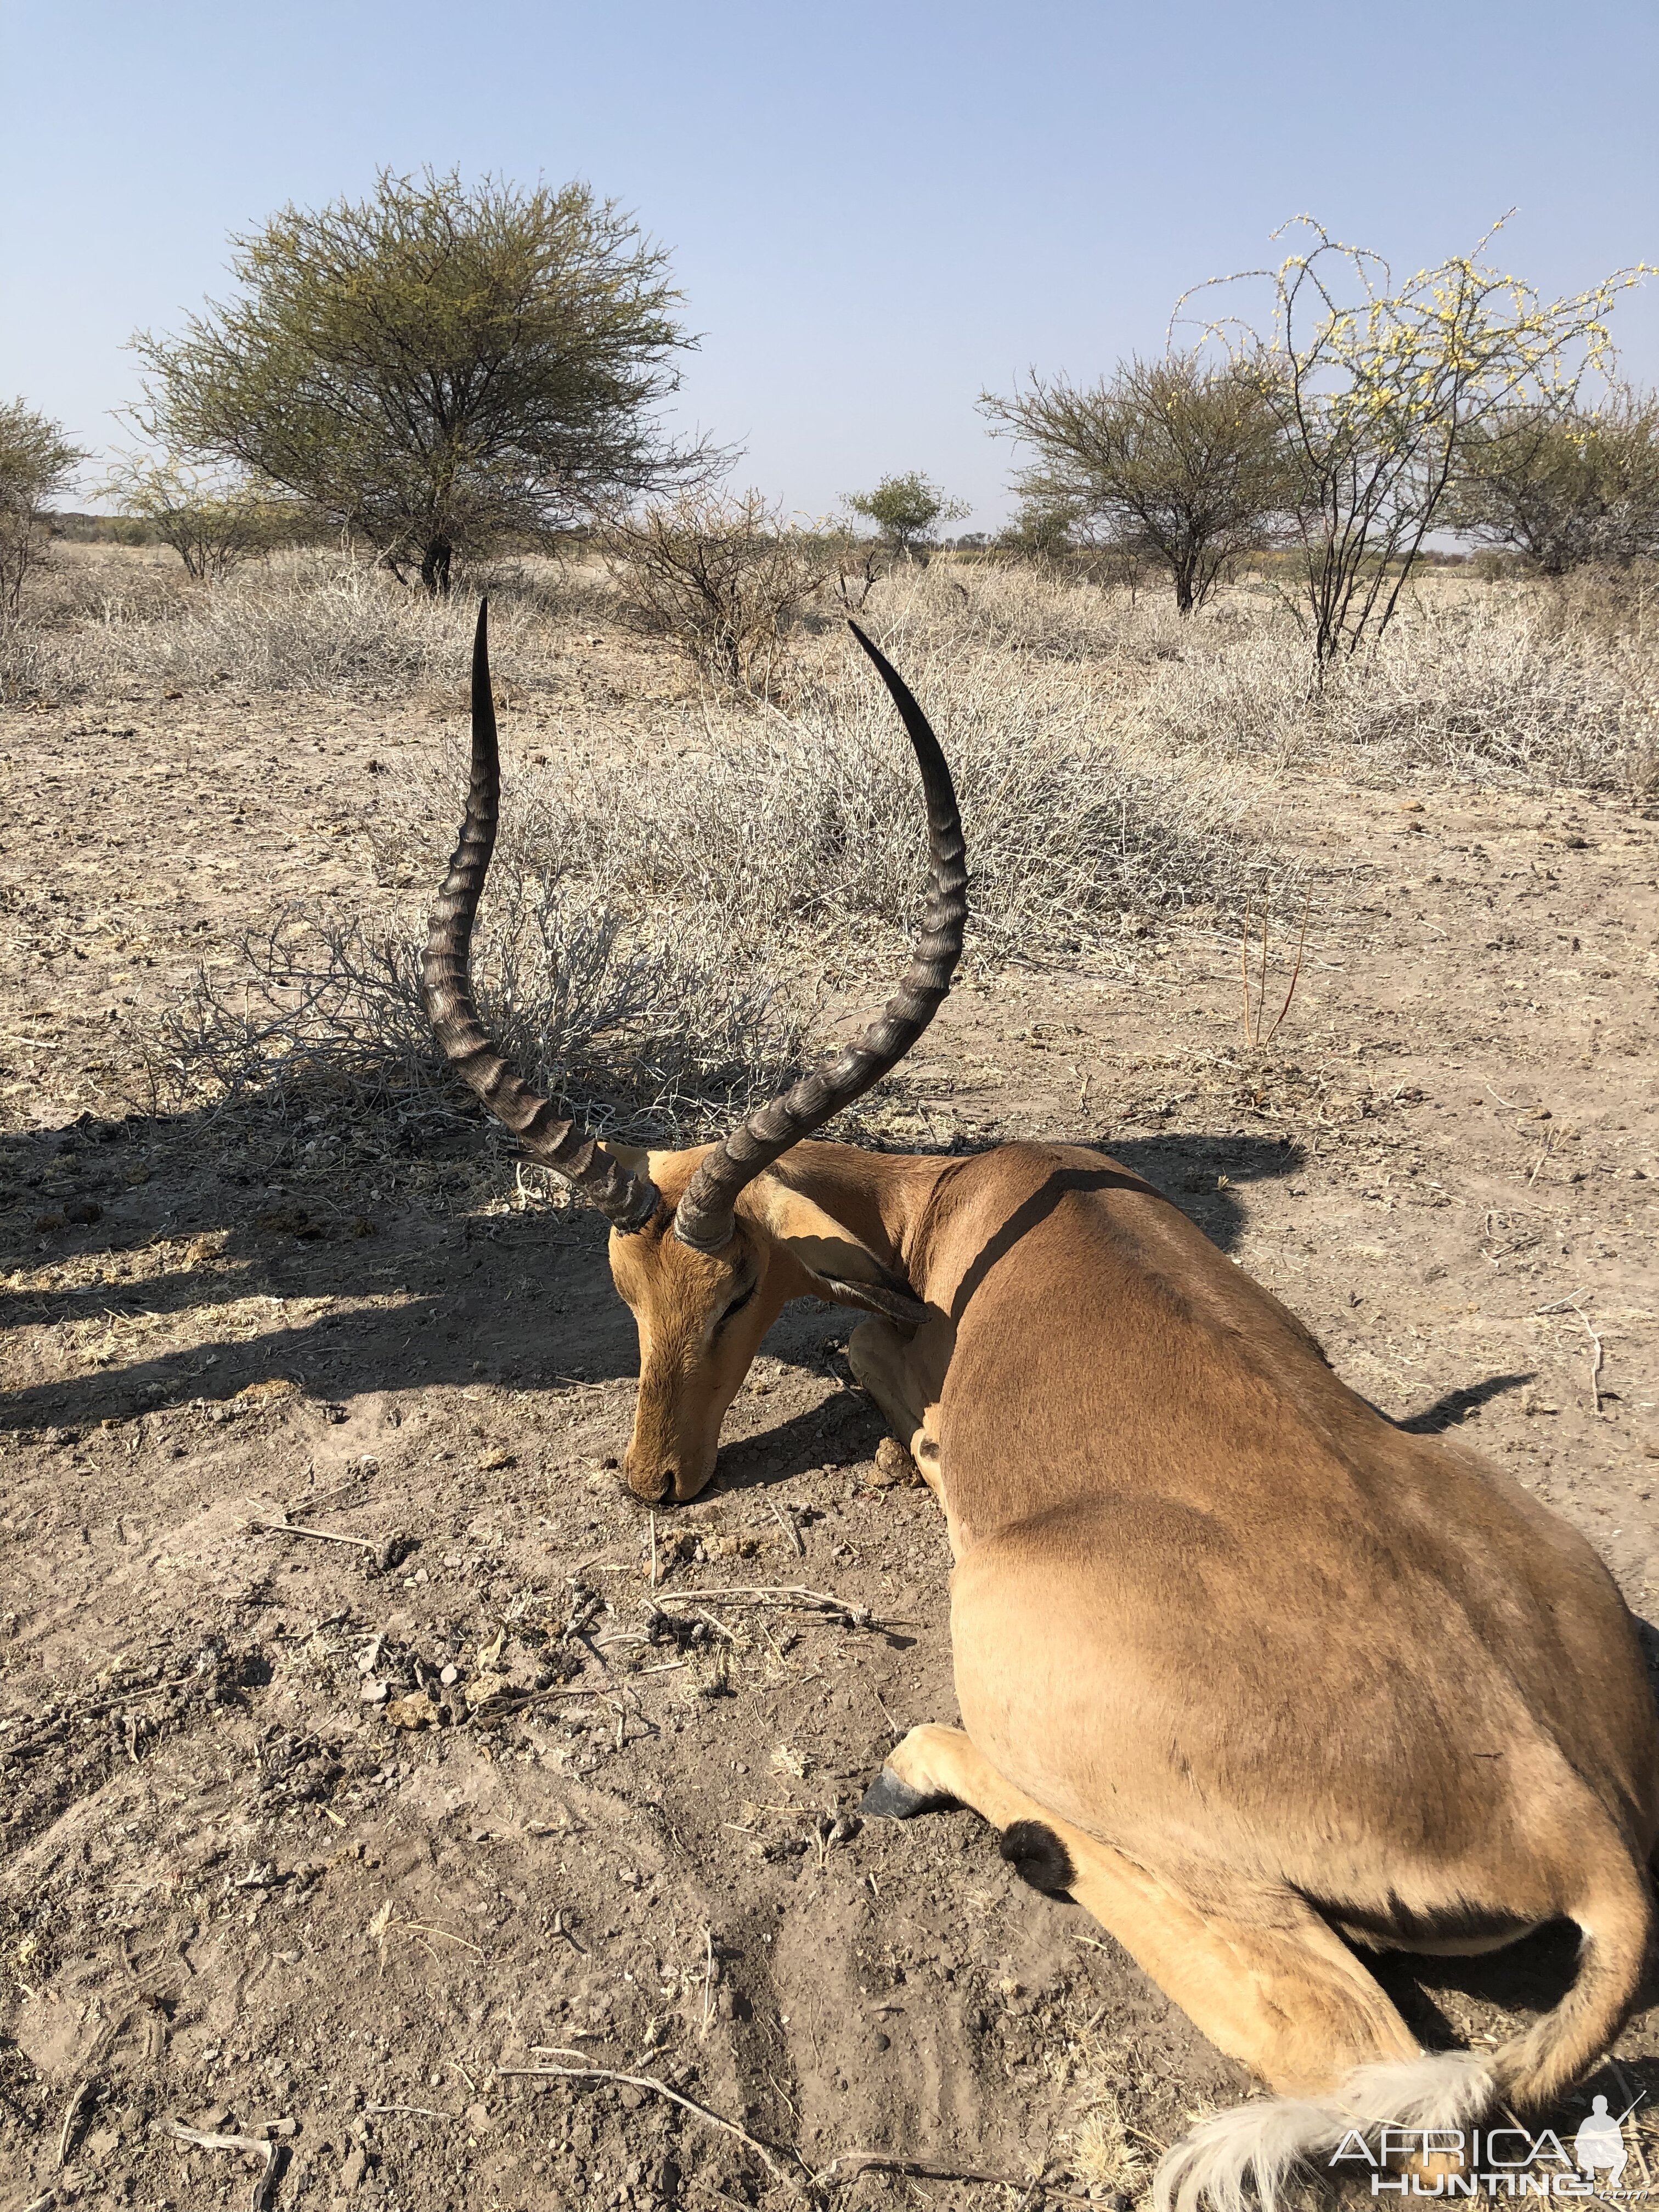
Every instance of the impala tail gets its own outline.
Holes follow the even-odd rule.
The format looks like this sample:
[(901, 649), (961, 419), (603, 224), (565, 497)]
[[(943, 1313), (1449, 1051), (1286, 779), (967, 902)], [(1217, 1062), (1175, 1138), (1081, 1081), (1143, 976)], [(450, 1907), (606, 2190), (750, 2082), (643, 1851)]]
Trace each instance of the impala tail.
[(1636, 2003), (1650, 1941), (1654, 1906), (1645, 1872), (1619, 1846), (1613, 1846), (1591, 1892), (1571, 1912), (1583, 1936), (1577, 1977), (1560, 2002), (1525, 2033), (1489, 2052), (1449, 2051), (1359, 2066), (1330, 2092), (1310, 2098), (1275, 2097), (1246, 2102), (1201, 2123), (1173, 2147), (1159, 2166), (1152, 2194), (1155, 2212), (1273, 2212), (1281, 2185), (1295, 2173), (1328, 2172), (1333, 2154), (1356, 2130), (1375, 2150), (1380, 2130), (1456, 2133), (1468, 2130), (1500, 2106), (1534, 2118), (1589, 2069), (1615, 2039)]

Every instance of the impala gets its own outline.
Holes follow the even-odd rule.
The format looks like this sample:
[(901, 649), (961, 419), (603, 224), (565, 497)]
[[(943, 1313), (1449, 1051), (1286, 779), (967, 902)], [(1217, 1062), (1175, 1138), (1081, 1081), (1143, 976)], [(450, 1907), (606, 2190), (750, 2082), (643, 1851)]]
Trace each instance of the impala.
[[(473, 664), (471, 775), (465, 823), (433, 920), (424, 970), (428, 1009), (448, 1059), (533, 1159), (554, 1168), (609, 1219), (611, 1273), (639, 1328), (641, 1375), (625, 1480), (642, 1501), (689, 1500), (713, 1474), (721, 1421), (768, 1328), (787, 1300), (811, 1293), (862, 1310), (849, 1359), (943, 1505), (953, 1559), (951, 1631), (961, 1726), (912, 1729), (867, 1792), (865, 1811), (902, 1819), (947, 1803), (969, 1807), (1001, 1832), (1002, 1853), (1038, 1887), (1069, 1894), (1107, 1927), (1200, 2029), (1272, 2092), (1200, 2123), (1166, 2155), (1157, 2182), (1160, 2206), (1237, 2208), (1356, 2128), (1456, 2129), (1503, 2104), (1535, 2112), (1596, 2060), (1635, 2006), (1653, 1912), (1647, 1862), (1659, 1831), (1659, 1730), (1632, 1623), (1607, 1572), (1577, 1532), (1455, 1442), (1404, 1433), (1340, 1382), (1309, 1332), (1148, 1184), (1095, 1150), (1015, 1142), (969, 1158), (878, 1155), (809, 1137), (895, 1065), (933, 1016), (959, 958), (967, 911), (963, 838), (945, 758), (908, 690), (860, 632), (914, 743), (927, 808), (932, 884), (917, 957), (879, 1023), (715, 1146), (645, 1153), (596, 1142), (531, 1091), (492, 1048), (469, 983), (470, 940), (497, 826), (500, 773), (482, 612)], [(1425, 2052), (1364, 1962), (1366, 1952), (1491, 1950), (1558, 1917), (1582, 1931), (1577, 1979), (1556, 2008), (1496, 2049)]]

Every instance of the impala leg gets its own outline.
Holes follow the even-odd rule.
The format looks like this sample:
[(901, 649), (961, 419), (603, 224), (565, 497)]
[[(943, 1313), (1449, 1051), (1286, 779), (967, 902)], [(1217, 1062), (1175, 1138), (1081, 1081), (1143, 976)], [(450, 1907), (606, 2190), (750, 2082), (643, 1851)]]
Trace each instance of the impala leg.
[(1420, 2049), (1386, 1994), (1322, 1917), (1290, 1890), (1243, 1879), (1227, 1868), (1206, 1869), (1201, 1899), (1190, 1879), (1181, 1882), (1138, 1863), (1049, 1812), (1006, 1779), (959, 1729), (926, 1724), (912, 1729), (896, 1749), (864, 1802), (869, 1812), (902, 1817), (950, 1802), (969, 1806), (1002, 1832), (1002, 1855), (1038, 1888), (1069, 1894), (1113, 1934), (1163, 1990), (1218, 2046), (1279, 2093), (1307, 2095), (1332, 2088), (1361, 2064), (1416, 2057)]
[(938, 1444), (933, 1425), (938, 1412), (937, 1402), (928, 1402), (925, 1379), (920, 1372), (914, 1342), (887, 1322), (872, 1317), (861, 1322), (849, 1337), (847, 1356), (855, 1379), (875, 1401), (896, 1438), (905, 1443), (928, 1486), (942, 1502)]

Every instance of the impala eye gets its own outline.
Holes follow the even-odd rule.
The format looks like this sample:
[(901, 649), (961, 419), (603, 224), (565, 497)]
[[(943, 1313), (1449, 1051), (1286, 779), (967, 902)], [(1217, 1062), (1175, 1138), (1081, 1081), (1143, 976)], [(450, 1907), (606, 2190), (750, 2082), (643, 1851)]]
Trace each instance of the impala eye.
[(752, 1300), (758, 1288), (758, 1279), (751, 1283), (732, 1300), (724, 1310), (716, 1327), (723, 1327)]

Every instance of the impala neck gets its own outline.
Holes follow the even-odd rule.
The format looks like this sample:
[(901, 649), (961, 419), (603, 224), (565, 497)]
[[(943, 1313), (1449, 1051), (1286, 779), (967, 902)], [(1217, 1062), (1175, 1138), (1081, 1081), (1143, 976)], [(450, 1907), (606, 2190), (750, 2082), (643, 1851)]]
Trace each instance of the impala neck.
[(853, 1146), (809, 1140), (795, 1146), (772, 1171), (825, 1210), (923, 1295), (923, 1286), (910, 1272), (921, 1247), (922, 1220), (942, 1174), (957, 1164), (951, 1158), (934, 1156), (874, 1153)]

